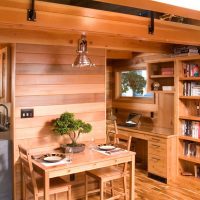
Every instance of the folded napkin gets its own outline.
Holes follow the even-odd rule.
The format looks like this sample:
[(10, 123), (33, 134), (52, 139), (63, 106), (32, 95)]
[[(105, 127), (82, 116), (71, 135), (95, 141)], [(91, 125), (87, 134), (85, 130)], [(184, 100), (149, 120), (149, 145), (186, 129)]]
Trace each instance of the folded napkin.
[(64, 164), (68, 164), (72, 162), (72, 161), (67, 159), (68, 158), (62, 159), (61, 161), (55, 162), (50, 163), (52, 162), (46, 162), (42, 160), (39, 161), (41, 164), (48, 167), (49, 166), (55, 166)]
[(93, 148), (93, 150), (103, 154), (106, 155), (113, 155), (120, 154), (124, 152), (126, 152), (128, 151), (120, 148), (116, 148), (111, 150), (105, 151), (106, 150), (102, 150), (97, 147), (98, 148)]

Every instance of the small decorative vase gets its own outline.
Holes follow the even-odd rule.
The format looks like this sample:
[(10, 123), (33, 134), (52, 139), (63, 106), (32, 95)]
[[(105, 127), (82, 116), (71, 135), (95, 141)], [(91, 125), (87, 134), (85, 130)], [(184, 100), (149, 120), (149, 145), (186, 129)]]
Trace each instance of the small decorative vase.
[(65, 152), (65, 148), (67, 147), (71, 147), (73, 149), (73, 153), (79, 153), (84, 151), (85, 149), (85, 144), (79, 144), (76, 146), (71, 146), (71, 144), (61, 144), (61, 148), (63, 151), (64, 152)]
[(156, 91), (159, 89), (160, 85), (160, 83), (159, 82), (155, 82), (151, 85), (153, 86), (153, 90)]

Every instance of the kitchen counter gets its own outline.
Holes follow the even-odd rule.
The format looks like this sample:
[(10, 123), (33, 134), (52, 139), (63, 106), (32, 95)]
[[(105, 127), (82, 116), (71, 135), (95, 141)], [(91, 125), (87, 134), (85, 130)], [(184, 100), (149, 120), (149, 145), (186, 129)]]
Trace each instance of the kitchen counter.
[[(155, 136), (163, 138), (166, 138), (175, 137), (174, 132), (174, 130), (173, 129), (163, 128), (156, 127), (150, 126), (141, 126), (143, 125), (136, 127), (130, 127), (122, 126), (118, 125), (118, 129), (124, 131), (128, 131), (133, 133), (133, 136), (132, 134), (130, 135), (137, 138), (137, 134), (137, 133), (142, 135), (140, 136), (138, 136), (140, 139), (144, 133), (144, 137), (148, 135), (151, 136)], [(145, 139), (146, 138), (141, 138), (143, 139)]]

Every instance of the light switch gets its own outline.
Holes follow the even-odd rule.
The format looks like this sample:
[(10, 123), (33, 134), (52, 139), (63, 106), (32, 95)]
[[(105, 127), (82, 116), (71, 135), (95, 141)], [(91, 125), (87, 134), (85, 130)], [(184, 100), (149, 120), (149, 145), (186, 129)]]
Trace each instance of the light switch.
[(21, 109), (21, 118), (33, 118), (34, 116), (34, 110), (32, 109)]

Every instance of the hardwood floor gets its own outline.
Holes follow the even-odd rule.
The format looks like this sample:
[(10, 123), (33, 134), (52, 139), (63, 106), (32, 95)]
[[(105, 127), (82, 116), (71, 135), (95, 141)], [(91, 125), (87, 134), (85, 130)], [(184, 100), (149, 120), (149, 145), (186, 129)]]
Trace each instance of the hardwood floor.
[(136, 173), (136, 200), (200, 200), (200, 183), (199, 185), (195, 185), (196, 187), (192, 186), (189, 182), (184, 179), (180, 179), (175, 182), (169, 184), (165, 184), (149, 178), (147, 177), (145, 172), (137, 170)]
[[(175, 182), (169, 184), (165, 184), (155, 180), (148, 178), (146, 172), (141, 170), (136, 169), (136, 200), (200, 200), (200, 183), (198, 180), (198, 184), (192, 184), (187, 180), (184, 178), (179, 179)], [(93, 200), (100, 200), (99, 196), (92, 196), (88, 199)], [(122, 200), (123, 198), (119, 199)]]

